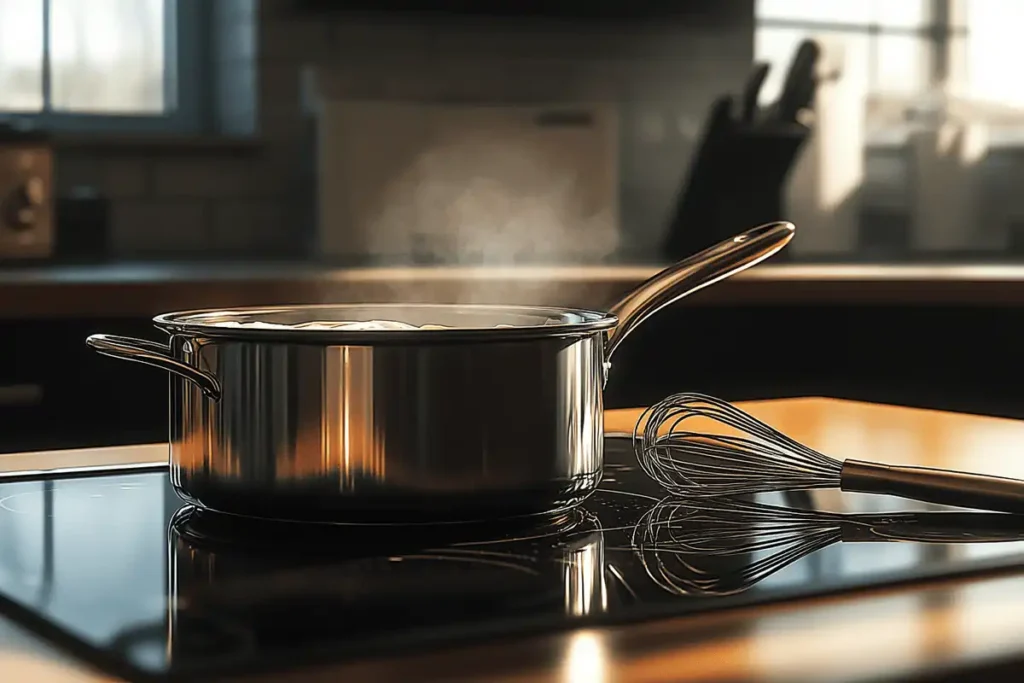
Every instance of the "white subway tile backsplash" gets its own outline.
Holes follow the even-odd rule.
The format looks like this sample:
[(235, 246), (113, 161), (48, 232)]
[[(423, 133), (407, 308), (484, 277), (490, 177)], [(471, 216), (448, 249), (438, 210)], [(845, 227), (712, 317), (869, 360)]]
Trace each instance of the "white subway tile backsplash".
[(271, 251), (288, 248), (301, 239), (300, 227), (294, 222), (286, 219), (286, 211), (284, 202), (254, 200), (217, 202), (213, 207), (212, 215), (211, 248), (236, 252), (240, 249), (259, 251)]
[(304, 131), (297, 129), (292, 133), (287, 135), (280, 131), (263, 148), (258, 165), (253, 165), (254, 185), (264, 187), (263, 192), (255, 198), (266, 199), (270, 197), (285, 197), (292, 189), (295, 178), (303, 172), (302, 166), (307, 160), (313, 158), (312, 152), (304, 148), (312, 145)]
[(58, 196), (64, 196), (80, 188), (92, 188), (102, 195), (113, 198), (136, 197), (146, 194), (148, 190), (149, 162), (144, 159), (130, 156), (104, 159), (97, 156), (87, 156), (80, 153), (60, 154), (55, 165), (56, 177), (56, 188)]
[(151, 162), (144, 159), (125, 158), (123, 159), (108, 159), (104, 163), (102, 190), (105, 195), (113, 199), (141, 197), (149, 193), (151, 178)]
[(154, 194), (160, 198), (221, 198), (258, 197), (267, 191), (267, 183), (253, 159), (244, 157), (234, 158), (169, 158), (155, 160), (153, 170)]
[(121, 256), (147, 256), (165, 254), (193, 254), (204, 250), (210, 246), (208, 213), (206, 201), (193, 201), (116, 200), (111, 205), (111, 241), (115, 254)]
[(54, 164), (55, 182), (58, 195), (66, 194), (75, 188), (83, 186), (98, 187), (101, 181), (102, 169), (102, 162), (99, 158), (90, 156), (83, 156), (79, 154), (66, 154), (60, 156)]

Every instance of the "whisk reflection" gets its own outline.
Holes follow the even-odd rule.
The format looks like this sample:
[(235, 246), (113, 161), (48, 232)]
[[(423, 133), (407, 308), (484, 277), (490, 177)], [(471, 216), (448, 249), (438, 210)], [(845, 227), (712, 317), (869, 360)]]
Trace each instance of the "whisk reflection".
[(633, 530), (632, 544), (648, 575), (662, 589), (675, 594), (698, 595), (728, 595), (742, 592), (802, 558), (838, 542), (876, 542), (899, 541), (946, 543), (1010, 542), (1024, 540), (1024, 516), (998, 513), (968, 512), (904, 512), (888, 514), (856, 514), (796, 509), (730, 498), (703, 498), (684, 502), (668, 496), (648, 511)]
[(651, 508), (634, 528), (632, 544), (649, 577), (663, 589), (671, 593), (722, 595), (742, 592), (803, 557), (828, 546), (840, 540), (839, 524), (830, 525), (830, 513), (818, 513), (724, 499), (704, 499), (690, 504), (667, 497)]

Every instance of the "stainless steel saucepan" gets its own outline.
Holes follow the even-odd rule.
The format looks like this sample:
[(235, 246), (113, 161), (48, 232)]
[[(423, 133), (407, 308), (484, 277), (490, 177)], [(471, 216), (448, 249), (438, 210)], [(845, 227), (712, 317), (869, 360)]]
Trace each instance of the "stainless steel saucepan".
[[(576, 506), (599, 486), (603, 463), (603, 391), (613, 354), (623, 340), (652, 314), (687, 295), (756, 264), (782, 249), (794, 235), (794, 225), (780, 222), (762, 225), (677, 263), (637, 287), (607, 313), (564, 308), (500, 305), (376, 304), (312, 305), (178, 312), (156, 316), (154, 324), (169, 335), (168, 343), (97, 334), (86, 342), (102, 354), (155, 366), (170, 371), (170, 477), (175, 490), (188, 502), (211, 510), (273, 519), (373, 523), (455, 522), (558, 512)], [(330, 322), (395, 320), (427, 329), (331, 329)]]

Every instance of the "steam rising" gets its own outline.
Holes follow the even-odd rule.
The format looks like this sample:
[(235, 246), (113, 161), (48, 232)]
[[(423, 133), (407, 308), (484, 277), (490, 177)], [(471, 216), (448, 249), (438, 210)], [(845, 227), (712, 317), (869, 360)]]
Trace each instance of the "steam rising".
[[(365, 209), (366, 246), (370, 253), (397, 255), (405, 260), (454, 265), (507, 266), (586, 259), (596, 261), (613, 253), (618, 245), (616, 168), (608, 168), (606, 151), (586, 149), (594, 137), (592, 130), (570, 131), (578, 140), (559, 132), (562, 144), (552, 144), (549, 129), (511, 128), (495, 131), (469, 129), (447, 134), (413, 159)], [(498, 291), (494, 284), (478, 281), (444, 292), (420, 292), (419, 299), (463, 303), (522, 301), (521, 289)], [(543, 300), (558, 284), (548, 282), (540, 293), (535, 286), (530, 298)], [(573, 142), (567, 150), (565, 140)]]

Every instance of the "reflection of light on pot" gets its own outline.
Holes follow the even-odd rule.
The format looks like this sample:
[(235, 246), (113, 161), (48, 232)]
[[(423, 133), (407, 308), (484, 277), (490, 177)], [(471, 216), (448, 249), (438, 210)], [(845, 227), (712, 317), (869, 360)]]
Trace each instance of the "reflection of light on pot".
[(373, 373), (373, 349), (369, 347), (332, 346), (324, 350), (328, 375), (343, 377), (342, 383), (324, 383), (323, 394), (328, 417), (320, 424), (323, 455), (310, 462), (310, 470), (301, 474), (314, 476), (325, 467), (333, 469), (339, 473), (342, 490), (349, 490), (359, 481), (366, 479), (383, 479), (385, 475), (385, 444), (382, 439), (383, 434), (374, 428)]
[(574, 345), (565, 347), (563, 351), (564, 362), (557, 367), (559, 383), (568, 388), (558, 397), (558, 407), (562, 419), (569, 427), (565, 432), (564, 454), (573, 459), (570, 470), (597, 474), (601, 469), (601, 464), (595, 455), (601, 452), (599, 444), (603, 441), (603, 411), (588, 410), (587, 406), (599, 404), (602, 386), (598, 381), (584, 382), (578, 380), (582, 377), (601, 378), (604, 372), (600, 368), (604, 360), (600, 345), (585, 346)]
[(602, 683), (608, 679), (608, 658), (607, 645), (603, 635), (594, 631), (580, 631), (571, 635), (562, 665), (562, 673), (561, 680), (565, 683)]
[(564, 576), (566, 613), (575, 616), (581, 616), (605, 611), (607, 604), (607, 596), (604, 580), (604, 553), (603, 534), (598, 532), (587, 537), (586, 541), (567, 554), (565, 563)]

